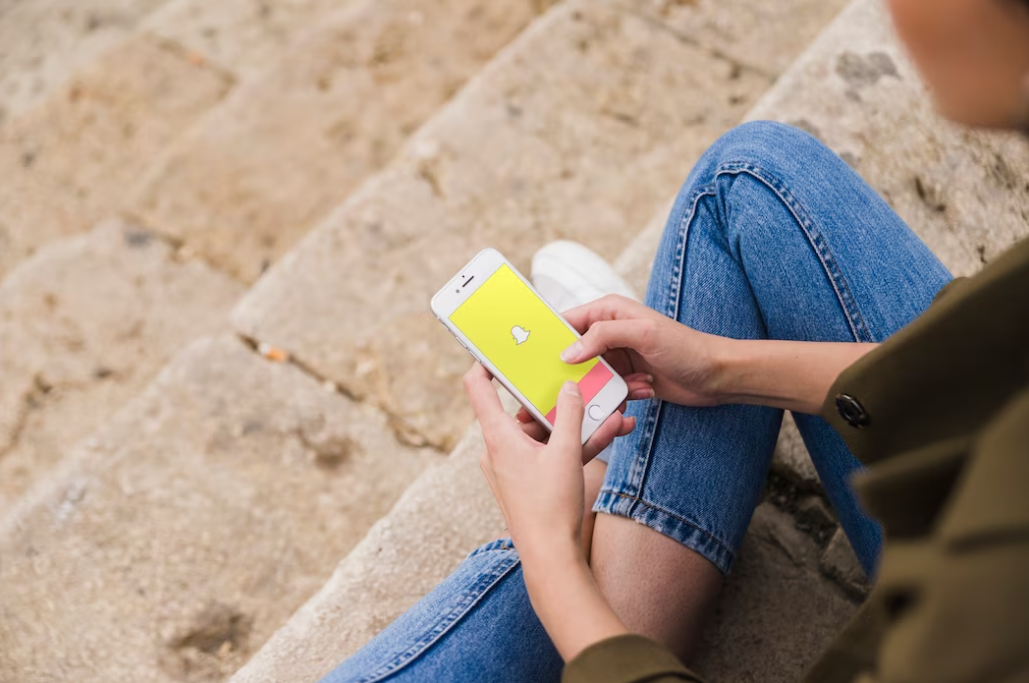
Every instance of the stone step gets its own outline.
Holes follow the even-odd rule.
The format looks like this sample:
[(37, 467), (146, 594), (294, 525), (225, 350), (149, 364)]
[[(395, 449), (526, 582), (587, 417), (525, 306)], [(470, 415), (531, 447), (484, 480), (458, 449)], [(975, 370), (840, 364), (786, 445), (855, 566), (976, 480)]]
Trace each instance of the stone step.
[(177, 0), (165, 4), (143, 23), (143, 29), (164, 39), (172, 41), (193, 54), (199, 55), (242, 80), (250, 79), (276, 64), (300, 36), (316, 27), (335, 12), (353, 2), (353, 0), (290, 0), (286, 2), (270, 2), (266, 0)]
[[(500, 48), (512, 39), (548, 3), (535, 0), (362, 0), (351, 4), (305, 37), (265, 74), (243, 85), (201, 125), (191, 130), (147, 176), (129, 209), (159, 231), (243, 281), (253, 281), (358, 184), (389, 161), (409, 134), (433, 113)], [(221, 14), (222, 4), (202, 3), (209, 13)]]
[[(406, 428), (408, 440), (450, 448), (471, 418), (458, 386), (468, 359), (427, 310), (429, 296), (481, 247), (495, 246), (524, 268), (533, 250), (556, 237), (580, 240), (612, 258), (627, 244), (627, 227), (640, 225), (681, 181), (693, 160), (722, 132), (734, 124), (771, 84), (771, 76), (677, 31), (650, 2), (572, 1), (559, 5), (528, 29), (413, 137), (396, 160), (357, 191), (254, 287), (233, 315), (240, 333), (283, 349), (354, 395), (380, 406)], [(783, 34), (765, 36), (785, 52), (798, 52), (809, 38), (802, 28), (783, 23)]]
[(0, 681), (215, 681), (230, 675), (329, 577), (335, 565), (388, 509), (424, 468), (441, 459), (435, 452), (401, 446), (392, 436), (386, 416), (372, 407), (356, 404), (288, 363), (268, 363), (232, 336), (197, 341), (177, 356), (145, 391), (72, 452), (50, 478), (24, 498), (0, 526), (0, 605)]
[[(967, 131), (948, 122), (935, 112), (930, 96), (895, 35), (885, 7), (876, 0), (854, 0), (747, 116), (749, 120), (770, 119), (796, 125), (815, 135), (849, 162), (891, 205), (955, 275), (970, 275), (1018, 240), (1029, 237), (1029, 189), (1023, 179), (1029, 176), (1029, 145), (1018, 135)], [(631, 284), (643, 292), (667, 214), (667, 204), (650, 222), (615, 264)], [(774, 467), (795, 483), (807, 488), (821, 488), (814, 467), (792, 420), (786, 421)]]
[[(497, 536), (504, 524), (477, 465), (483, 445), (477, 424), (471, 427), (445, 463), (425, 472), (340, 565), (325, 586), (300, 609), (232, 679), (230, 683), (310, 683), (325, 675), (446, 577), (472, 548)], [(733, 575), (694, 667), (711, 681), (759, 680), (784, 683), (797, 680), (836, 631), (852, 616), (856, 606), (832, 583), (819, 578), (819, 549), (813, 540), (796, 528), (793, 518), (765, 503), (758, 508)]]
[(196, 61), (183, 51), (145, 35), (138, 35), (108, 53), (23, 117), (10, 121), (0, 129), (0, 237), (0, 277), (45, 244), (83, 232), (116, 211), (129, 188), (157, 154), (225, 94), (233, 81), (228, 75)]
[(46, 475), (68, 449), (95, 429), (113, 412), (138, 393), (177, 350), (192, 340), (228, 329), (225, 316), (243, 291), (238, 283), (202, 264), (176, 262), (173, 249), (151, 234), (125, 221), (111, 219), (89, 233), (47, 247), (12, 272), (0, 286), (0, 420), (0, 518), (26, 489)]
[[(58, 67), (61, 85), (0, 128), (0, 176), (6, 180), (0, 191), (0, 277), (38, 248), (61, 237), (84, 232), (101, 219), (125, 208), (131, 189), (167, 146), (233, 89), (234, 84), (281, 58), (294, 38), (338, 8), (345, 7), (348, 0), (292, 0), (288, 3), (271, 3), (260, 0), (172, 0), (151, 15), (137, 32), (127, 35), (146, 7), (157, 7), (157, 0), (92, 0), (72, 3), (67, 0), (33, 0), (13, 7), (8, 14), (29, 13), (25, 20), (0, 22), (0, 44), (6, 44), (3, 31), (16, 31), (32, 39), (13, 42), (19, 50), (43, 50)], [(37, 33), (56, 32), (47, 41), (73, 41), (69, 26), (99, 22), (117, 28), (97, 30), (101, 39), (82, 38), (74, 63), (60, 63), (62, 52), (34, 42)], [(11, 64), (13, 77), (38, 78), (33, 71), (17, 64)], [(2, 89), (6, 61), (0, 55), (0, 85)], [(11, 59), (38, 59), (18, 52)], [(40, 24), (30, 30), (20, 24)]]
[(0, 97), (0, 125), (24, 113), (65, 82), (74, 73), (129, 36), (144, 17), (168, 0), (37, 0), (17, 2), (8, 0), (0, 4)]

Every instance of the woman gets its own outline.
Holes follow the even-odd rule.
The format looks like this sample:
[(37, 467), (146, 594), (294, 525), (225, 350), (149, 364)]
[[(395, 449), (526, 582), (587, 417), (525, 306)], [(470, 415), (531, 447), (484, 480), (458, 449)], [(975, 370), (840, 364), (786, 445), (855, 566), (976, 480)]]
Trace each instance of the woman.
[[(329, 681), (558, 681), (659, 682), (699, 680), (683, 666), (735, 557), (765, 477), (783, 411), (792, 410), (833, 505), (866, 571), (878, 570), (877, 586), (859, 614), (810, 674), (817, 681), (1016, 681), (1029, 676), (1029, 496), (1024, 495), (1029, 463), (1029, 242), (1017, 246), (972, 279), (955, 282), (928, 249), (849, 167), (810, 136), (780, 124), (754, 123), (730, 131), (703, 156), (681, 191), (659, 248), (645, 305), (610, 296), (565, 314), (584, 336), (561, 357), (572, 364), (603, 354), (630, 380), (634, 400), (626, 416), (614, 415), (584, 448), (577, 441), (584, 406), (574, 384), (561, 390), (555, 430), (545, 445), (542, 431), (522, 414), (517, 424), (503, 413), (487, 372), (477, 365), (466, 375), (466, 389), (487, 441), (482, 466), (513, 536), (479, 548), (443, 584), (325, 679)], [(895, 22), (945, 115), (967, 125), (1026, 129), (1029, 124), (1029, 0), (891, 0)], [(880, 527), (858, 505), (848, 482), (860, 462), (871, 467), (859, 480), (862, 502), (886, 532), (882, 559)], [(619, 434), (608, 466), (592, 459)]]

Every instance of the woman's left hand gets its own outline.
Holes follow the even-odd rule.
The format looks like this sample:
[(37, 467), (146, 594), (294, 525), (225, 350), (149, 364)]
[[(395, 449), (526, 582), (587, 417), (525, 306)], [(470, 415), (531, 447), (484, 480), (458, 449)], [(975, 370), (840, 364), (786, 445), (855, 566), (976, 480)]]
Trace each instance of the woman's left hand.
[(583, 465), (617, 436), (627, 434), (635, 424), (616, 410), (583, 447), (581, 438), (584, 404), (577, 385), (570, 381), (562, 387), (558, 399), (556, 424), (546, 443), (533, 438), (525, 428), (505, 413), (487, 370), (477, 362), (464, 376), (465, 389), (482, 428), (486, 446), (480, 465), (505, 518), (514, 543), (524, 559), (558, 550), (563, 553), (573, 546), (579, 550), (584, 503)]

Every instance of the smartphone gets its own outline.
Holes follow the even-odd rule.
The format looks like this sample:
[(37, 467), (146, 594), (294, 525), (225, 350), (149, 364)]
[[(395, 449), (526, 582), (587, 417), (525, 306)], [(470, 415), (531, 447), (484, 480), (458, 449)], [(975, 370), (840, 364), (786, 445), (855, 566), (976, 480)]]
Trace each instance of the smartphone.
[(565, 364), (558, 356), (581, 335), (543, 300), (528, 281), (495, 249), (485, 249), (477, 255), (431, 299), (431, 307), (435, 316), (480, 363), (548, 430), (553, 430), (558, 394), (563, 384), (570, 380), (578, 383), (586, 406), (581, 436), (583, 444), (628, 396), (627, 384), (604, 359), (598, 358), (574, 365)]

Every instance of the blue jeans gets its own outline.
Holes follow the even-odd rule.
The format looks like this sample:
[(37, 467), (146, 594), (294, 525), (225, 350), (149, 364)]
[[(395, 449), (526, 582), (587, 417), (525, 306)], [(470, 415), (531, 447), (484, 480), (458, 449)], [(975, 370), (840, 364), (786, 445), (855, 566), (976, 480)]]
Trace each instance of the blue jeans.
[[(756, 122), (740, 126), (720, 138), (699, 161), (678, 196), (658, 250), (646, 298), (647, 305), (695, 329), (732, 338), (849, 342), (881, 342), (924, 311), (951, 274), (888, 206), (846, 163), (808, 134), (778, 123)], [(635, 432), (616, 441), (595, 511), (634, 519), (698, 552), (726, 574), (730, 571), (763, 487), (782, 419), (782, 410), (749, 405), (691, 408), (654, 400), (634, 403), (628, 410), (638, 418)], [(443, 583), (323, 680), (327, 683), (442, 681), (559, 681), (563, 664), (528, 602), (517, 554), (508, 539), (481, 546)], [(864, 568), (871, 575), (882, 539), (878, 525), (863, 513), (847, 480), (860, 466), (837, 433), (819, 416), (794, 415), (829, 498)]]

